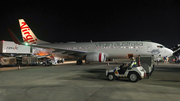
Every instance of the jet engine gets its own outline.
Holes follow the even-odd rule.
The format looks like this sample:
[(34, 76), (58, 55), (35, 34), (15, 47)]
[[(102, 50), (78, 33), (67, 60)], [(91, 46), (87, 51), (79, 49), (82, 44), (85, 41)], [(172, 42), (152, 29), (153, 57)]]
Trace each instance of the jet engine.
[(104, 53), (90, 53), (86, 55), (86, 61), (91, 62), (105, 62), (106, 61), (106, 57)]

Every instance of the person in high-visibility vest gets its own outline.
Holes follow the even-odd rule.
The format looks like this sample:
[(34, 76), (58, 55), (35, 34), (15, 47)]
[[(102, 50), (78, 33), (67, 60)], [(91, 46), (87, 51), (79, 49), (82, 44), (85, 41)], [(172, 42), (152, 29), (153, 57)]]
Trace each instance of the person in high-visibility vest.
[(132, 60), (130, 64), (129, 65), (130, 68), (137, 67), (137, 64), (134, 57), (132, 57)]

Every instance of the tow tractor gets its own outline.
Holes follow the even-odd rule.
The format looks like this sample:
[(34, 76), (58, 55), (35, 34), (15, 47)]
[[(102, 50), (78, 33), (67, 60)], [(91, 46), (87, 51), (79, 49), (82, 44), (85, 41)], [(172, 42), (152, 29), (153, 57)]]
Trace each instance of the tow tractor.
[(146, 77), (146, 72), (142, 66), (141, 66), (130, 68), (127, 66), (126, 67), (124, 62), (123, 64), (119, 66), (114, 69), (108, 70), (107, 68), (106, 73), (106, 75), (110, 81), (111, 81), (118, 78), (130, 78), (128, 79), (132, 82), (136, 82)]
[(51, 65), (55, 66), (56, 64), (57, 63), (53, 60), (48, 59), (48, 60), (45, 61), (41, 63), (42, 65), (47, 66), (51, 66)]

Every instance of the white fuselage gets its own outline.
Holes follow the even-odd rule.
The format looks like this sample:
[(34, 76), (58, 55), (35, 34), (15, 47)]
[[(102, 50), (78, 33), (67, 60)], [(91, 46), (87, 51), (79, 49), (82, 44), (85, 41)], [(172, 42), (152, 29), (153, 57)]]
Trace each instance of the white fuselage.
[(104, 53), (106, 54), (106, 58), (111, 58), (115, 59), (124, 58), (128, 58), (128, 55), (132, 55), (136, 57), (136, 56), (141, 55), (154, 55), (155, 58), (163, 57), (172, 55), (173, 51), (167, 48), (160, 44), (154, 42), (138, 41), (110, 41), (108, 42), (90, 42), (72, 43), (64, 43), (50, 44), (50, 46), (54, 47), (58, 47), (62, 49), (73, 50), (75, 50), (84, 51), (88, 53), (99, 52)]

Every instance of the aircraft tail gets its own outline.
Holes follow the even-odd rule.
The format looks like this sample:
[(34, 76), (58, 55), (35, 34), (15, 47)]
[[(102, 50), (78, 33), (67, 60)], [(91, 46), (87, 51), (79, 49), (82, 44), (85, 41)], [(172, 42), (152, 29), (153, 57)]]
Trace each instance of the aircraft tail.
[(24, 43), (25, 42), (31, 44), (45, 44), (50, 43), (39, 39), (38, 39), (29, 27), (24, 20), (25, 19), (19, 19), (19, 22), (22, 35)]
[(12, 38), (14, 42), (14, 43), (18, 44), (22, 44), (23, 43), (18, 40), (18, 39), (10, 29), (8, 27), (8, 33), (9, 31), (10, 35)]

